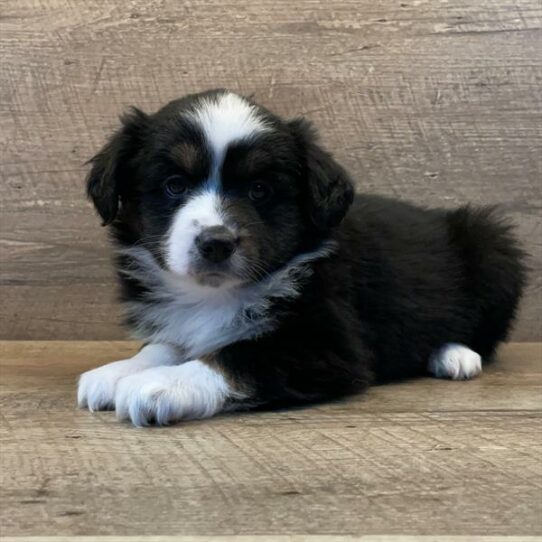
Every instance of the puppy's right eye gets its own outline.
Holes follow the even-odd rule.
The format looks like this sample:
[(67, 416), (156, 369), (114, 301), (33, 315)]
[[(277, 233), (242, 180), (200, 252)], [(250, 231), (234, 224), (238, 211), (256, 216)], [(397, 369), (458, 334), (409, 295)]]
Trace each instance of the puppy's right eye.
[(265, 202), (272, 194), (272, 190), (268, 183), (261, 181), (255, 181), (251, 183), (249, 188), (248, 195), (251, 200), (257, 203)]
[(174, 198), (182, 196), (187, 190), (186, 184), (183, 178), (177, 174), (166, 179), (164, 186), (165, 193), (169, 196), (168, 197)]

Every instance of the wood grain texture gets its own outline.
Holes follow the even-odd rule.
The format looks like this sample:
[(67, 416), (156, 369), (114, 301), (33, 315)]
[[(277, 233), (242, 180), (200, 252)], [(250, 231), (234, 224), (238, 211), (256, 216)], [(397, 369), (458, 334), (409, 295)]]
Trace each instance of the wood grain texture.
[(246, 535), (459, 535), (468, 536), (542, 535), (542, 462), (539, 454), (542, 443), (542, 344), (513, 344), (501, 349), (498, 362), (486, 369), (483, 376), (468, 383), (425, 379), (372, 388), (367, 395), (309, 408), (275, 412), (238, 414), (166, 428), (138, 429), (117, 422), (111, 412), (93, 414), (75, 409), (75, 380), (79, 373), (98, 364), (128, 356), (137, 348), (133, 342), (20, 342), (0, 342), (1, 472), (0, 526), (3, 536), (60, 535), (187, 535), (200, 537)]
[(71, 537), (55, 536), (40, 536), (6, 537), (2, 538), (2, 542), (124, 542), (210, 542), (218, 540), (220, 542), (343, 542), (540, 542), (540, 537), (530, 536), (438, 536), (369, 535), (365, 536), (323, 535), (275, 535), (217, 536), (203, 536), (100, 536), (96, 537), (78, 536)]
[(324, 142), (353, 174), (360, 191), (384, 193), (430, 205), (451, 206), (467, 203), (499, 203), (517, 224), (519, 233), (532, 256), (531, 288), (525, 299), (515, 335), (516, 340), (542, 339), (542, 240), (541, 206), (542, 151), (541, 48), (542, 7), (539, 0), (381, 0), (335, 0), (331, 2), (312, 0), (132, 0), (126, 3), (91, 0), (4, 0), (0, 5), (0, 176), (1, 338), (31, 338), (108, 339), (121, 338), (104, 233), (83, 195), (84, 164), (116, 126), (118, 113), (132, 103), (150, 112), (181, 94), (221, 86), (252, 95), (282, 116), (306, 115), (320, 128)]

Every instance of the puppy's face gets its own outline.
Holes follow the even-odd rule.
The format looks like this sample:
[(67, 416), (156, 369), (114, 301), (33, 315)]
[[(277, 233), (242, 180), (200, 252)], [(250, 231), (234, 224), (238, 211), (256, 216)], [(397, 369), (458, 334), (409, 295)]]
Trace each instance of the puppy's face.
[(285, 122), (246, 99), (225, 91), (212, 91), (175, 100), (150, 117), (136, 109), (123, 120), (123, 127), (92, 160), (93, 166), (88, 181), (88, 192), (105, 223), (112, 223), (118, 240), (124, 245), (140, 245), (149, 249), (164, 268), (204, 286), (217, 287), (258, 280), (285, 263), (296, 254), (314, 247), (343, 217), (352, 199), (352, 187), (344, 171), (314, 143), (314, 135), (308, 124), (300, 120)]

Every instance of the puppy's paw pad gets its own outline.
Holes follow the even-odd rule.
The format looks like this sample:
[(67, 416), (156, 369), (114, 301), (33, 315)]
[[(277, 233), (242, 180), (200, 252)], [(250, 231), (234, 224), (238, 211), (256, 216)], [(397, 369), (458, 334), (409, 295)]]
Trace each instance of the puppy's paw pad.
[(91, 411), (106, 410), (110, 410), (114, 409), (115, 405), (114, 401), (117, 384), (122, 377), (126, 376), (126, 371), (121, 362), (115, 362), (86, 372), (81, 375), (78, 382), (77, 403), (80, 408), (87, 408)]
[(429, 372), (438, 378), (446, 378), (456, 380), (470, 379), (482, 372), (482, 361), (480, 355), (463, 345), (455, 343), (448, 343), (433, 353), (430, 358), (428, 368)]

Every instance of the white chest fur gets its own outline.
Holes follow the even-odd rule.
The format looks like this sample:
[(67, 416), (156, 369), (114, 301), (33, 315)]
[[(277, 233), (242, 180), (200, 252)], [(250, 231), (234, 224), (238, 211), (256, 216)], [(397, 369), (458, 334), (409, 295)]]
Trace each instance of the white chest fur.
[(278, 324), (271, 308), (273, 300), (292, 299), (299, 296), (303, 281), (313, 273), (309, 263), (329, 255), (334, 250), (334, 242), (327, 241), (317, 250), (296, 256), (286, 265), (259, 282), (221, 289), (204, 288), (196, 286), (193, 282), (161, 268), (149, 252), (141, 248), (126, 249), (122, 252), (131, 258), (131, 266), (123, 272), (142, 283), (147, 288), (147, 294), (139, 300), (126, 303), (125, 310), (131, 321), (135, 323), (133, 331), (136, 337), (147, 341), (171, 343), (180, 346), (185, 353), (186, 359), (191, 359), (211, 353), (229, 344), (261, 335), (271, 330)]

